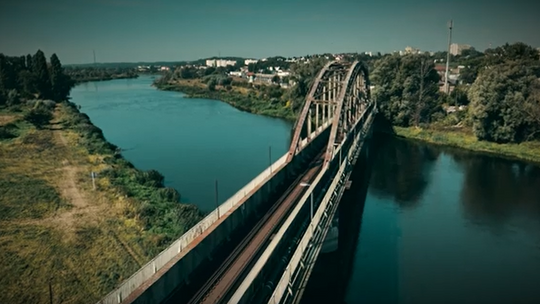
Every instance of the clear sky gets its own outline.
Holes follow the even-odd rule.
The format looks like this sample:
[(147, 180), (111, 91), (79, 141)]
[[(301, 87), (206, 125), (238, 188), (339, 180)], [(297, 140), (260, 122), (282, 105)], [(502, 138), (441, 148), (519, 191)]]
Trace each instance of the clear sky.
[(190, 60), (219, 55), (261, 58), (276, 55), (290, 56), (329, 52), (381, 51), (388, 52), (411, 46), (426, 50), (445, 50), (447, 41), (446, 20), (454, 19), (454, 42), (470, 44), (480, 50), (510, 42), (521, 41), (540, 48), (540, 0), (368, 0), (183, 0), (0, 0), (0, 52), (10, 55), (33, 54), (39, 47), (49, 56), (55, 51), (64, 63), (87, 63), (93, 61), (92, 49), (95, 49), (97, 62), (175, 61)]

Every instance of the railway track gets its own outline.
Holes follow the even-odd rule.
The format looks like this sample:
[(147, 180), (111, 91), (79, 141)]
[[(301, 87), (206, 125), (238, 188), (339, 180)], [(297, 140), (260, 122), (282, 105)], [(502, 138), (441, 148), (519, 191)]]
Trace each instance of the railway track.
[(324, 148), (314, 159), (310, 164), (305, 172), (299, 176), (270, 209), (257, 223), (254, 227), (226, 259), (208, 280), (200, 290), (194, 295), (188, 303), (191, 304), (210, 304), (219, 303), (228, 299), (233, 290), (249, 270), (251, 265), (256, 262), (257, 258), (270, 241), (272, 235), (280, 226), (297, 201), (301, 198), (306, 189), (301, 183), (310, 183), (315, 178), (322, 168), (322, 162), (324, 155)]

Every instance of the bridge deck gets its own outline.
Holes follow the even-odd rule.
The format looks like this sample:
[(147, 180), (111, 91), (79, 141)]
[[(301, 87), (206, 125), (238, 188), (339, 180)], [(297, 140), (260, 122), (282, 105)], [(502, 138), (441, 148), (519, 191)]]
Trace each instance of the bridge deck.
[(219, 303), (227, 299), (230, 295), (237, 283), (240, 283), (252, 264), (255, 262), (262, 251), (271, 239), (272, 235), (280, 226), (296, 202), (300, 199), (307, 188), (301, 183), (311, 183), (318, 174), (322, 168), (324, 156), (324, 148), (314, 159), (307, 170), (302, 174), (295, 181), (257, 224), (253, 229), (238, 246), (193, 298), (188, 303)]

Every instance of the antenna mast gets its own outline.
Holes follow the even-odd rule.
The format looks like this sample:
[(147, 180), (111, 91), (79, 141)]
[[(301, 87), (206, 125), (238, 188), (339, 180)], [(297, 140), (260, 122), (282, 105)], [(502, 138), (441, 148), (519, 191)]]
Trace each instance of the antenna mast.
[(452, 34), (453, 22), (451, 19), (448, 23), (449, 33), (448, 44), (448, 48), (446, 64), (445, 79), (445, 93), (448, 94), (449, 94), (449, 79), (448, 81), (449, 68), (450, 54), (451, 46)]

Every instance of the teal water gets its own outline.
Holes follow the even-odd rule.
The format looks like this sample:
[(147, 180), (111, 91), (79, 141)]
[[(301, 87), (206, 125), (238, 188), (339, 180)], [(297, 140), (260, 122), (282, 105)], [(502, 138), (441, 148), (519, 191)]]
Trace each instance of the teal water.
[(238, 110), (222, 102), (213, 100), (184, 98), (182, 93), (159, 91), (150, 86), (152, 79), (148, 76), (142, 76), (137, 79), (124, 79), (82, 84), (73, 89), (71, 94), (73, 102), (82, 106), (81, 111), (89, 115), (93, 123), (102, 129), (107, 140), (125, 150), (122, 154), (138, 168), (144, 170), (155, 169), (164, 174), (166, 185), (176, 188), (181, 194), (183, 202), (192, 203), (207, 211), (215, 209), (215, 180), (218, 180), (218, 198), (220, 202), (224, 201), (270, 165), (270, 156), (273, 162), (286, 152), (289, 142), (291, 123), (282, 120), (249, 114)]
[(533, 165), (395, 139), (384, 139), (374, 162), (368, 189), (357, 246), (350, 279), (342, 283), (348, 285), (345, 302), (353, 303), (540, 303), (540, 168)]

